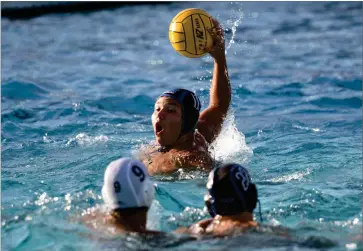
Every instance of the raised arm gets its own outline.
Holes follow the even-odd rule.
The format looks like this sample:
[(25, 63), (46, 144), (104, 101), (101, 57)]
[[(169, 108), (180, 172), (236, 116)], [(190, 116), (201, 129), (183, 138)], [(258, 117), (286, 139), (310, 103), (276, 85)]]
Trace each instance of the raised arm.
[(218, 22), (214, 19), (212, 19), (216, 28), (209, 31), (213, 39), (214, 45), (212, 49), (209, 53), (214, 59), (213, 79), (210, 91), (210, 100), (209, 105), (200, 115), (197, 127), (198, 131), (204, 136), (208, 143), (212, 143), (221, 131), (224, 119), (227, 114), (231, 99), (231, 90), (227, 67), (225, 52), (224, 33), (222, 28)]

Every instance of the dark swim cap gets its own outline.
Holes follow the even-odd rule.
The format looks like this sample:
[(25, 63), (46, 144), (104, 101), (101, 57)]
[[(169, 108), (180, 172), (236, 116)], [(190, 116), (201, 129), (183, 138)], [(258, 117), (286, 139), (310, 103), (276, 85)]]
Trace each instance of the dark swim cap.
[(180, 135), (181, 136), (194, 130), (198, 121), (199, 117), (199, 113), (201, 108), (201, 104), (198, 97), (192, 92), (188, 90), (184, 89), (175, 89), (163, 93), (157, 98), (164, 97), (169, 97), (176, 100), (181, 106), (182, 112), (182, 127)]
[[(205, 203), (211, 216), (220, 215), (232, 215), (247, 211), (252, 213), (256, 206), (258, 198), (257, 190), (255, 184), (253, 184), (247, 169), (237, 164), (227, 164), (212, 171), (209, 175), (207, 186), (209, 194), (206, 195), (205, 199)], [(222, 168), (226, 168), (226, 174), (220, 178), (218, 175), (218, 171)]]

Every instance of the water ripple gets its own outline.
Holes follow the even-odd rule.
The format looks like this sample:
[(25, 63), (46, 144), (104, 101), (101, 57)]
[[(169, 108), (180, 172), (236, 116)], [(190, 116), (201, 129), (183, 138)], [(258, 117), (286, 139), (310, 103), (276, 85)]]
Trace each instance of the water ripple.
[(346, 98), (345, 99), (333, 98), (322, 97), (314, 100), (309, 101), (308, 103), (315, 105), (319, 107), (338, 107), (357, 108), (361, 108), (362, 106), (362, 98), (358, 97)]
[[(103, 249), (92, 239), (83, 237), (93, 235), (81, 224), (73, 223), (73, 218), (88, 210), (103, 205), (100, 195), (104, 169), (110, 161), (123, 156), (131, 156), (140, 146), (154, 139), (150, 118), (155, 99), (164, 90), (180, 87), (191, 89), (200, 97), (204, 109), (208, 105), (213, 63), (211, 56), (194, 59), (183, 57), (174, 51), (165, 35), (172, 16), (182, 9), (193, 7), (205, 9), (220, 20), (226, 32), (227, 58), (232, 90), (232, 105), (219, 138), (211, 151), (213, 156), (222, 161), (234, 161), (246, 164), (259, 190), (263, 216), (270, 223), (290, 226), (294, 232), (304, 227), (298, 234), (301, 238), (309, 233), (326, 236), (340, 243), (331, 250), (361, 249), (361, 243), (348, 238), (359, 234), (361, 224), (362, 174), (362, 2), (216, 2), (212, 5), (201, 2), (175, 2), (167, 5), (147, 6), (139, 5), (84, 14), (48, 15), (25, 21), (2, 20), (2, 125), (2, 245), (8, 249), (35, 250), (82, 250)], [(179, 170), (174, 176), (153, 177), (163, 190), (158, 191), (150, 212), (148, 226), (170, 232), (178, 226), (208, 217), (203, 200), (207, 176), (205, 172)], [(203, 240), (195, 243), (175, 244), (170, 237), (170, 248), (177, 250), (239, 250), (243, 245), (247, 250), (272, 249), (290, 249), (325, 248), (312, 238), (303, 246), (263, 236), (220, 240)], [(133, 240), (126, 237), (122, 242), (123, 247), (131, 246), (159, 250), (163, 248), (160, 242), (151, 247), (142, 239)]]
[(1, 90), (2, 88), (2, 98), (13, 100), (39, 99), (46, 97), (49, 92), (47, 90), (35, 83), (12, 81), (13, 82), (8, 82), (2, 85)]

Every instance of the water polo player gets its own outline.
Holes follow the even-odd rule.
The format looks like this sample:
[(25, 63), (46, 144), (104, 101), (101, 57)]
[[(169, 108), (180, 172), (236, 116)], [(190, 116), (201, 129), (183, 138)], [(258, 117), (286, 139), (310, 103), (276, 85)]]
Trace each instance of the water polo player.
[(199, 99), (193, 92), (183, 89), (177, 89), (165, 92), (158, 97), (152, 116), (152, 123), (157, 144), (148, 146), (147, 148), (142, 150), (139, 157), (148, 168), (149, 174), (168, 173), (172, 173), (181, 167), (186, 169), (199, 168), (203, 170), (210, 170), (212, 166), (213, 161), (208, 150), (208, 144), (212, 143), (221, 131), (222, 125), (230, 104), (231, 96), (231, 90), (227, 68), (223, 30), (217, 21), (213, 20), (214, 24), (216, 28), (210, 31), (213, 41), (213, 48), (208, 52), (214, 59), (214, 65), (213, 78), (210, 93), (210, 102), (208, 107), (200, 113), (201, 106)]
[(252, 182), (248, 171), (240, 165), (236, 164), (227, 164), (210, 172), (207, 185), (208, 191), (204, 199), (209, 212), (212, 218), (204, 220), (194, 224), (188, 228), (181, 228), (176, 231), (180, 233), (189, 233), (195, 235), (201, 235), (226, 236), (242, 232), (248, 229), (257, 227), (259, 225), (253, 218), (253, 212), (256, 207), (258, 199), (257, 187)]
[(146, 230), (147, 217), (147, 213), (151, 205), (154, 198), (154, 186), (144, 165), (139, 161), (126, 158), (122, 158), (110, 163), (107, 168), (104, 175), (104, 183), (102, 189), (102, 196), (105, 204), (108, 209), (107, 213), (88, 214), (84, 216), (83, 220), (87, 225), (104, 233), (114, 234), (128, 232), (159, 234), (161, 232)]

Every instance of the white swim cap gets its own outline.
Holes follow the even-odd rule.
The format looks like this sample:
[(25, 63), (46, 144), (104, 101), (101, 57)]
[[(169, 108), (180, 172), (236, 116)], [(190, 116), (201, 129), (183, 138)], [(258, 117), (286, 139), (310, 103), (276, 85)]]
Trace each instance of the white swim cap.
[(147, 170), (144, 165), (140, 161), (127, 158), (121, 158), (110, 163), (105, 171), (104, 180), (104, 184), (102, 188), (102, 196), (106, 205), (112, 209), (119, 209), (145, 207), (150, 207), (154, 198), (154, 185), (151, 180)]

